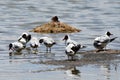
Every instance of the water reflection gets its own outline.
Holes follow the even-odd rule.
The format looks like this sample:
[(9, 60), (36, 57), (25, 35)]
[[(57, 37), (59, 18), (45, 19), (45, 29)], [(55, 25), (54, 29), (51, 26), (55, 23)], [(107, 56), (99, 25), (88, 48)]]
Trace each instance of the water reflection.
[(30, 51), (17, 52), (11, 52), (7, 53), (9, 54), (9, 59), (31, 59), (36, 58), (37, 60), (37, 57), (40, 61), (45, 60), (55, 60), (55, 53), (47, 52), (38, 52), (37, 50), (37, 52), (29, 50)]
[(22, 55), (24, 56), (29, 54), (34, 53), (30, 51), (32, 50), (26, 48), (26, 49), (21, 52), (15, 52), (11, 51), (7, 54), (9, 54), (9, 56)]
[(110, 69), (110, 64), (105, 64), (107, 65), (101, 65), (100, 67), (103, 77), (104, 75), (105, 80), (110, 80), (110, 75), (111, 71), (110, 73), (111, 67)]
[(80, 74), (81, 72), (75, 67), (77, 66), (71, 66), (70, 68), (65, 71), (65, 72), (67, 75), (67, 77), (65, 78), (72, 79), (80, 79)]
[[(107, 63), (100, 66), (101, 73), (105, 80), (111, 80), (111, 76), (114, 75), (116, 75), (117, 71), (117, 66), (118, 68), (117, 64), (118, 63), (116, 63), (112, 65), (112, 63)], [(117, 75), (116, 78), (117, 80)]]
[(55, 58), (55, 53), (47, 52), (45, 54), (44, 52), (44, 56), (47, 60), (48, 59), (54, 60)]
[(9, 52), (9, 56), (20, 55), (24, 53), (21, 52)]
[(80, 76), (80, 72), (77, 68), (76, 70), (76, 66), (72, 66), (71, 68), (66, 71), (66, 74), (69, 76), (75, 75)]
[[(57, 66), (43, 64), (39, 63), (34, 64), (30, 62), (38, 61), (53, 60), (53, 62), (56, 57), (58, 61), (59, 60), (62, 60), (66, 59), (65, 56), (66, 56), (64, 52), (64, 44), (61, 40), (61, 37), (65, 36), (63, 35), (65, 34), (42, 34), (30, 33), (39, 37), (48, 35), (53, 37), (53, 38), (59, 42), (53, 49), (54, 54), (42, 52), (38, 52), (37, 54), (32, 54), (35, 52), (30, 52), (30, 54), (26, 51), (22, 53), (18, 54), (9, 55), (6, 45), (15, 40), (17, 35), (18, 37), (21, 32), (25, 32), (30, 30), (37, 26), (49, 21), (49, 18), (56, 15), (60, 17), (62, 22), (64, 22), (76, 27), (82, 30), (80, 33), (71, 33), (71, 38), (80, 42), (88, 46), (85, 50), (90, 50), (94, 49), (94, 48), (91, 43), (95, 37), (103, 33), (107, 30), (108, 30), (116, 34), (117, 37), (120, 37), (120, 21), (119, 16), (120, 10), (119, 0), (53, 0), (55, 1), (47, 0), (0, 0), (0, 17), (1, 15), (0, 22), (0, 27), (1, 25), (0, 34), (0, 79), (3, 80), (16, 80), (22, 78), (22, 80), (55, 80), (57, 77), (57, 80), (64, 80), (68, 79), (74, 80), (75, 76), (79, 77), (76, 79), (81, 80), (120, 80), (120, 56), (118, 56), (119, 58), (114, 57), (114, 55), (108, 54), (92, 55), (94, 54), (84, 55), (81, 59), (80, 65), (75, 68), (80, 71), (79, 76), (74, 74), (71, 75), (75, 75), (72, 77), (68, 76), (66, 72), (66, 74), (63, 73), (67, 70), (71, 72), (70, 69), (59, 69), (55, 67)], [(120, 43), (119, 45), (120, 39), (120, 38), (118, 39), (108, 46), (111, 49), (120, 49)], [(40, 47), (41, 50), (44, 51), (44, 47)], [(60, 67), (59, 61), (57, 63), (58, 67)], [(34, 71), (37, 73), (32, 73), (28, 71)], [(62, 63), (65, 61), (61, 61)], [(66, 63), (63, 64), (67, 65)], [(28, 76), (30, 77), (25, 77)]]

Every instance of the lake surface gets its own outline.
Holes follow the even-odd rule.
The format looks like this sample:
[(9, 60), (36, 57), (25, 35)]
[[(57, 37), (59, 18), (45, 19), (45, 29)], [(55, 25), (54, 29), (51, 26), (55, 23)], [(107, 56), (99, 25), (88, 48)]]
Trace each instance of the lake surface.
[[(66, 33), (52, 34), (44, 34), (29, 32), (29, 31), (37, 26), (47, 22), (51, 20), (51, 17), (58, 15), (60, 21), (71, 25), (82, 30), (81, 32), (69, 34), (71, 38), (81, 43), (82, 44), (87, 46), (88, 47), (82, 50), (86, 51), (95, 49), (92, 44), (95, 37), (102, 35), (107, 31), (109, 31), (115, 35), (113, 36), (117, 36), (118, 38), (107, 46), (108, 49), (115, 49), (120, 50), (120, 1), (118, 0), (51, 0), (0, 0), (0, 80), (89, 80), (120, 80), (120, 55), (112, 55), (116, 57), (114, 59), (106, 60), (102, 60), (97, 63), (97, 61), (93, 63), (89, 63), (79, 66), (72, 65), (74, 66), (80, 71), (79, 75), (73, 75), (69, 73), (70, 69), (63, 65), (56, 65), (44, 64), (38, 63), (42, 61), (57, 60), (66, 60), (67, 58), (64, 51), (65, 47), (64, 43), (62, 39)], [(57, 43), (57, 45), (53, 46), (52, 51), (53, 52), (49, 54), (45, 53), (45, 48), (46, 47), (42, 46), (39, 48), (40, 53), (38, 54), (28, 54), (24, 51), (22, 55), (15, 55), (11, 57), (9, 57), (9, 52), (8, 47), (9, 43), (16, 41), (18, 38), (23, 32), (27, 32), (39, 38), (43, 36), (49, 36), (53, 38), (54, 38)]]

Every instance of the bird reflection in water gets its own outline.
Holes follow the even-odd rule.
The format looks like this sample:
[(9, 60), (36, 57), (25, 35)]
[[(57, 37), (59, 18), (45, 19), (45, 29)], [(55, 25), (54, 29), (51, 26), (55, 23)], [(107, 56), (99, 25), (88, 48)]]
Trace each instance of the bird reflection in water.
[(49, 59), (50, 59), (54, 60), (55, 58), (55, 53), (47, 52), (44, 53), (44, 58)]
[(23, 54), (20, 52), (9, 52), (9, 56), (19, 55)]
[(77, 66), (73, 66), (65, 72), (68, 76), (71, 76), (68, 78), (80, 78), (80, 71), (75, 67)]

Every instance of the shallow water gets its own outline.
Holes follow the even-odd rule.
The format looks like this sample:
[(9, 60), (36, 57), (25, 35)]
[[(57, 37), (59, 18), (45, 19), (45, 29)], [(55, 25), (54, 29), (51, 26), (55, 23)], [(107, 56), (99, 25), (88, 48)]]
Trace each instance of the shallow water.
[[(100, 63), (96, 63), (98, 62), (84, 64), (76, 67), (80, 72), (79, 75), (72, 75), (66, 72), (70, 69), (65, 67), (67, 66), (61, 65), (51, 65), (35, 63), (37, 62), (49, 60), (64, 60), (67, 58), (64, 52), (64, 47), (65, 49), (64, 43), (62, 39), (65, 34), (64, 33), (56, 34), (40, 34), (29, 32), (29, 30), (30, 30), (36, 26), (44, 23), (50, 21), (51, 17), (55, 16), (56, 14), (60, 19), (60, 21), (64, 22), (76, 27), (77, 28), (81, 29), (82, 31), (78, 33), (73, 33), (69, 34), (71, 38), (87, 46), (87, 48), (83, 49), (84, 51), (91, 50), (95, 49), (92, 45), (93, 41), (94, 38), (105, 33), (107, 31), (109, 31), (115, 35), (113, 36), (117, 36), (118, 38), (107, 46), (107, 48), (120, 50), (120, 17), (120, 1), (118, 0), (64, 0), (52, 0), (54, 1), (48, 0), (0, 0), (0, 28), (1, 26), (0, 33), (0, 80), (44, 80), (56, 80), (54, 79), (61, 80), (114, 80), (120, 80), (119, 73), (120, 75), (120, 60), (119, 55), (113, 55), (117, 57), (119, 57), (109, 60), (101, 60)], [(9, 57), (8, 44), (17, 40), (17, 38), (24, 32), (28, 32), (34, 36), (35, 36), (39, 38), (42, 36), (49, 36), (54, 38), (57, 43), (52, 49), (52, 53), (50, 54), (46, 54), (45, 52), (45, 48), (44, 46), (39, 48), (40, 53), (36, 55), (37, 54), (27, 54), (24, 51), (22, 55), (15, 55), (11, 57)]]

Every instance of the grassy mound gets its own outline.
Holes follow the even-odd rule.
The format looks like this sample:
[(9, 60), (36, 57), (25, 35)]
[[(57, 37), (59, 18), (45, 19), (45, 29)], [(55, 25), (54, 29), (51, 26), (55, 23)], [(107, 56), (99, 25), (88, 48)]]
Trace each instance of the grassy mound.
[(31, 29), (32, 32), (43, 33), (69, 33), (82, 31), (80, 29), (76, 29), (76, 28), (64, 23), (59, 21), (56, 15), (55, 17), (53, 17), (51, 22), (46, 23), (39, 26), (38, 26), (32, 30)]

